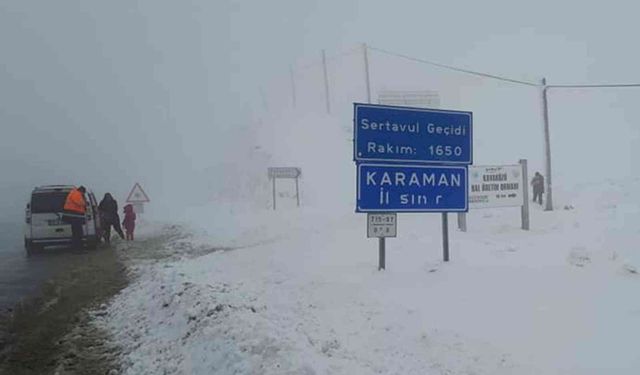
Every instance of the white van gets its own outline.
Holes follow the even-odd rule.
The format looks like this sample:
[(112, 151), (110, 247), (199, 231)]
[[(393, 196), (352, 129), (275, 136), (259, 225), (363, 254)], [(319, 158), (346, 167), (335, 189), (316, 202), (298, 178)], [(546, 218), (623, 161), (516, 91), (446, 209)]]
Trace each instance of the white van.
[[(75, 187), (70, 185), (49, 185), (34, 188), (26, 208), (26, 212), (24, 240), (25, 248), (28, 254), (48, 246), (67, 245), (71, 243), (71, 225), (62, 221), (63, 210), (67, 195)], [(84, 237), (84, 242), (87, 248), (95, 248), (98, 244), (101, 227), (95, 195), (88, 189), (85, 194), (85, 199), (87, 203), (87, 208), (85, 224), (83, 229)]]

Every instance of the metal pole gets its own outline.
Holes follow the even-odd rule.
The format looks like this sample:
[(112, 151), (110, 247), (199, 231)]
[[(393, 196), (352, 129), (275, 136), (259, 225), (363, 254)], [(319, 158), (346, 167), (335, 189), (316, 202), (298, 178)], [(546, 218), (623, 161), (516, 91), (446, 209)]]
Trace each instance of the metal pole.
[(460, 231), (464, 232), (468, 231), (467, 230), (466, 212), (461, 212), (457, 214), (458, 223), (458, 227)]
[(542, 104), (543, 108), (544, 130), (545, 156), (545, 170), (546, 192), (546, 198), (545, 211), (553, 211), (552, 192), (551, 160), (550, 132), (549, 129), (549, 120), (548, 107), (547, 92), (548, 88), (546, 84), (546, 79), (542, 78)]
[(276, 210), (276, 180), (275, 175), (272, 179), (273, 183), (272, 181), (273, 199), (273, 210)]
[(266, 96), (263, 88), (261, 86), (259, 90), (259, 91), (265, 111), (269, 112), (269, 108)]
[(448, 214), (445, 212), (446, 213), (442, 213), (442, 222), (443, 244), (443, 260), (446, 262), (450, 261), (449, 260), (449, 248), (448, 227)]
[(364, 58), (365, 70), (366, 83), (367, 99), (367, 103), (371, 103), (371, 99), (370, 78), (369, 68), (368, 53), (368, 48), (366, 43), (363, 43)]
[(296, 187), (296, 191), (297, 207), (300, 207), (299, 190), (298, 176), (297, 178), (296, 176), (295, 181)]
[(379, 241), (379, 266), (378, 270), (384, 270), (385, 268), (385, 238), (380, 236)]
[(324, 77), (325, 90), (326, 102), (327, 113), (330, 113), (330, 104), (329, 83), (327, 70), (326, 55), (326, 53), (324, 49), (323, 48), (322, 53), (322, 58)]
[(291, 80), (292, 96), (292, 100), (293, 108), (296, 108), (296, 94), (295, 81), (293, 67), (294, 66), (290, 65), (290, 76)]
[(529, 200), (528, 187), (528, 174), (527, 159), (520, 159), (519, 162), (522, 168), (522, 173), (523, 195), (523, 204), (521, 207), (521, 228), (524, 230), (529, 230), (530, 228)]

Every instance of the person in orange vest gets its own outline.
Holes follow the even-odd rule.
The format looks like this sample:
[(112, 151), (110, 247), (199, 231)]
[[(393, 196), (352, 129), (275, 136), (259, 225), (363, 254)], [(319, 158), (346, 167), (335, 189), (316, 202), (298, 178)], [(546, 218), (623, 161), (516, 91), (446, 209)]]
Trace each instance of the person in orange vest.
[(84, 196), (86, 190), (84, 186), (72, 189), (67, 195), (64, 206), (64, 216), (67, 222), (71, 224), (72, 234), (72, 240), (71, 245), (73, 250), (82, 251), (83, 226), (85, 222), (86, 206), (86, 202)]

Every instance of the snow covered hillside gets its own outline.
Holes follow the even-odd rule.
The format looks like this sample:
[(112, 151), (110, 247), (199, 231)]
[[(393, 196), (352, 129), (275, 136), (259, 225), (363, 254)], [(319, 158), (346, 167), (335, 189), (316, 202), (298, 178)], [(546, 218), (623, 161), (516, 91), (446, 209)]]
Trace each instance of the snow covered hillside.
[[(299, 148), (274, 145), (300, 136), (293, 125), (273, 140), (273, 149), (296, 156), (303, 171), (303, 207), (297, 210), (293, 197), (283, 194), (279, 211), (269, 209), (269, 185), (264, 186), (264, 205), (260, 209), (216, 203), (188, 211), (183, 218), (193, 230), (189, 238), (163, 245), (178, 248), (202, 245), (229, 248), (200, 257), (137, 266), (138, 278), (115, 299), (98, 322), (109, 330), (121, 349), (124, 374), (532, 374), (638, 374), (640, 365), (636, 342), (640, 331), (640, 301), (635, 296), (640, 285), (640, 258), (636, 244), (640, 241), (640, 203), (636, 198), (640, 180), (608, 181), (556, 190), (556, 211), (546, 213), (533, 204), (530, 232), (519, 230), (519, 209), (480, 210), (469, 213), (467, 234), (451, 229), (451, 263), (442, 263), (439, 214), (399, 214), (398, 238), (387, 240), (387, 271), (377, 272), (377, 241), (365, 237), (365, 217), (354, 213), (354, 171), (349, 133), (339, 126), (306, 128)], [(315, 155), (326, 151), (326, 144), (333, 146), (321, 162)]]

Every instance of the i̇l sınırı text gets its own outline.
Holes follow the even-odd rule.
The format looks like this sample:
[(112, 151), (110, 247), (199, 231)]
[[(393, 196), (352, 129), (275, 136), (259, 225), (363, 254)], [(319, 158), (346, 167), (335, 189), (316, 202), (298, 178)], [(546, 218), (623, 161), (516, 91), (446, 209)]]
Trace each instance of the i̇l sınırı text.
[[(385, 172), (367, 171), (366, 176), (366, 186), (380, 186), (380, 193), (379, 197), (381, 205), (390, 205), (390, 193), (384, 189), (385, 186), (420, 187), (438, 187), (442, 186), (453, 187), (462, 187), (462, 182), (461, 175), (454, 173), (440, 173), (438, 177), (434, 172), (429, 173), (425, 172), (419, 173), (414, 172), (410, 173), (400, 172)], [(399, 203), (403, 205), (410, 205), (427, 206), (434, 200), (436, 205), (441, 203), (442, 195), (437, 195), (431, 199), (425, 194), (406, 193), (398, 195)]]

